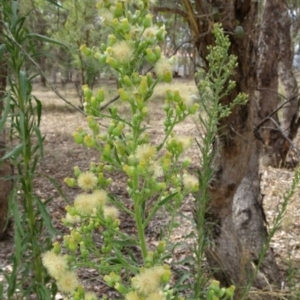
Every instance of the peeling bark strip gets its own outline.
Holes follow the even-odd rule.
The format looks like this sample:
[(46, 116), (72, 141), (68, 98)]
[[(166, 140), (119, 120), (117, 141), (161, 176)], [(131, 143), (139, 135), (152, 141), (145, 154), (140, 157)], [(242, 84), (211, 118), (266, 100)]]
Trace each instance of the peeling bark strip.
[[(268, 237), (264, 222), (264, 216), (260, 192), (259, 167), (259, 148), (256, 144), (253, 133), (256, 103), (255, 94), (257, 79), (258, 43), (258, 1), (247, 0), (213, 1), (213, 5), (204, 0), (196, 0), (193, 13), (187, 8), (187, 14), (193, 14), (199, 16), (197, 20), (197, 30), (190, 26), (196, 36), (199, 33), (196, 43), (200, 55), (204, 60), (208, 53), (207, 46), (215, 44), (210, 30), (214, 22), (220, 22), (231, 41), (230, 53), (236, 56), (238, 60), (238, 66), (232, 78), (237, 84), (232, 93), (221, 100), (222, 105), (230, 104), (240, 92), (248, 93), (249, 97), (248, 105), (235, 107), (228, 117), (220, 120), (218, 137), (216, 141), (213, 163), (214, 175), (208, 188), (209, 192), (208, 215), (207, 221), (216, 224), (207, 232), (211, 239), (210, 245), (206, 250), (207, 260), (214, 271), (215, 276), (223, 285), (235, 284), (237, 288), (245, 286), (250, 282), (256, 288), (268, 288), (272, 285), (280, 286), (280, 279), (276, 263), (272, 252), (268, 250), (259, 270), (258, 276), (251, 280), (255, 273), (254, 266), (258, 263), (261, 250)], [(244, 33), (242, 37), (236, 34), (237, 25), (243, 28)], [(260, 295), (260, 299), (273, 299), (268, 296)], [(242, 299), (238, 289), (236, 299)], [(217, 21), (212, 13), (218, 11)], [(260, 74), (267, 78), (273, 75), (265, 74)]]
[[(5, 228), (7, 223), (8, 207), (8, 197), (10, 192), (12, 188), (12, 182), (4, 179), (4, 178), (12, 175), (12, 171), (10, 163), (7, 161), (2, 162), (4, 163), (0, 163), (0, 240), (5, 237)], [(6, 85), (7, 69), (7, 64), (4, 58), (0, 56), (0, 117), (2, 116), (3, 108), (3, 98), (5, 94)], [(0, 131), (0, 158), (5, 154), (5, 133)], [(0, 45), (4, 44), (3, 35), (3, 29), (2, 16), (0, 11)]]

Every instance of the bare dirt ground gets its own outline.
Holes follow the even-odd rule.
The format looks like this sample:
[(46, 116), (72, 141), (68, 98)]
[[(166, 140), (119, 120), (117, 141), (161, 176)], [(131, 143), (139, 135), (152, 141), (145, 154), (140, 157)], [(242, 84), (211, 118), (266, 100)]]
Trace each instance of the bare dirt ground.
[[(66, 202), (51, 183), (46, 179), (44, 175), (53, 177), (71, 201), (78, 191), (66, 187), (63, 182), (64, 178), (73, 174), (73, 167), (77, 165), (83, 170), (88, 169), (91, 161), (98, 162), (99, 153), (76, 144), (73, 140), (72, 134), (77, 127), (86, 127), (85, 119), (83, 115), (69, 108), (49, 90), (36, 87), (34, 94), (43, 101), (44, 108), (41, 127), (41, 131), (46, 137), (44, 145), (45, 157), (39, 164), (38, 171), (36, 175), (36, 192), (42, 199), (53, 198), (48, 207), (53, 220), (54, 225), (61, 233), (66, 232), (60, 221), (65, 214)], [(297, 190), (290, 203), (280, 229), (272, 240), (272, 244), (281, 272), (285, 275), (293, 275), (294, 283), (299, 285), (300, 279), (300, 206), (299, 190)], [(283, 199), (285, 193), (291, 185), (293, 178), (293, 171), (286, 169), (276, 169), (268, 167), (262, 167), (262, 191), (265, 195), (264, 200), (265, 210), (269, 225), (271, 227), (278, 208)], [(148, 122), (151, 137), (154, 142), (162, 139), (163, 129), (162, 125), (164, 113), (162, 107), (164, 103), (162, 92), (165, 86), (159, 88), (150, 106), (150, 116)], [(82, 274), (81, 278), (86, 286), (101, 295), (109, 292), (99, 277), (92, 271)], [(13, 240), (12, 238), (0, 244), (0, 269), (9, 270), (10, 266), (9, 258), (13, 248)], [(197, 137), (198, 132), (196, 126), (195, 119), (189, 117), (184, 124), (175, 129), (176, 133), (180, 135)], [(115, 174), (110, 192), (123, 199), (127, 197), (124, 186), (124, 179), (120, 174)], [(180, 80), (175, 82), (171, 88), (177, 88), (187, 97), (197, 92), (193, 82)], [(174, 241), (183, 241), (190, 226), (189, 222), (184, 222), (173, 234)], [(198, 167), (198, 150), (195, 144), (186, 154), (191, 160), (194, 168)], [(192, 197), (188, 197), (181, 209), (184, 214), (190, 217), (191, 213)], [(70, 88), (63, 91), (67, 99), (72, 99), (73, 103), (78, 104), (75, 92)], [(149, 231), (149, 241), (155, 244), (155, 229)], [(121, 107), (122, 113), (126, 114), (127, 107)], [(294, 143), (300, 147), (299, 137)], [(177, 252), (179, 257), (186, 254)], [(103, 120), (102, 124), (107, 125), (107, 121)], [(3, 278), (0, 272), (0, 282)]]

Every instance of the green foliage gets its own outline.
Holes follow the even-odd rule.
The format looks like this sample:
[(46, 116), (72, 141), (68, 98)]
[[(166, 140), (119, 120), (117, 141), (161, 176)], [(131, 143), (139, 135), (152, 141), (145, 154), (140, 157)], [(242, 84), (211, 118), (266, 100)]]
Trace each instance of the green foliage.
[(213, 280), (210, 284), (208, 288), (207, 296), (207, 300), (221, 300), (232, 299), (234, 295), (235, 286), (231, 286), (228, 288), (222, 288), (220, 287), (220, 283), (217, 281)]
[(22, 296), (27, 298), (30, 294), (34, 293), (41, 299), (51, 299), (56, 292), (54, 285), (51, 290), (45, 287), (49, 277), (42, 265), (41, 258), (41, 253), (48, 249), (51, 244), (51, 235), (46, 236), (42, 246), (40, 242), (41, 233), (46, 229), (53, 234), (53, 230), (50, 218), (40, 198), (35, 194), (33, 184), (35, 171), (39, 158), (43, 156), (43, 138), (39, 128), (42, 111), (41, 102), (31, 94), (32, 90), (31, 81), (33, 77), (27, 74), (26, 69), (28, 63), (27, 54), (35, 55), (32, 37), (24, 25), (25, 17), (18, 15), (18, 1), (7, 1), (1, 3), (4, 21), (4, 43), (9, 71), (8, 81), (9, 86), (4, 100), (6, 104), (3, 121), (10, 121), (10, 135), (12, 140), (17, 140), (18, 144), (1, 159), (9, 159), (15, 167), (17, 174), (14, 179), (14, 188), (9, 200), (10, 209), (14, 218), (15, 226), (15, 249), (12, 258), (12, 272), (4, 274), (8, 285), (6, 293), (7, 299), (12, 299), (18, 290)]
[[(100, 162), (91, 164), (88, 172), (82, 172), (77, 166), (74, 170), (75, 178), (66, 178), (66, 182), (70, 187), (79, 186), (84, 192), (76, 197), (73, 205), (67, 207), (67, 214), (64, 223), (71, 229), (70, 234), (64, 237), (64, 247), (69, 253), (66, 270), (84, 266), (96, 268), (108, 285), (115, 288), (122, 295), (150, 298), (150, 294), (159, 296), (163, 299), (178, 298), (177, 292), (171, 290), (167, 284), (171, 275), (170, 268), (162, 263), (169, 254), (169, 236), (160, 242), (154, 251), (150, 251), (147, 245), (145, 230), (159, 209), (169, 210), (171, 215), (170, 233), (174, 224), (174, 218), (185, 196), (198, 189), (198, 181), (196, 177), (183, 171), (191, 162), (182, 156), (193, 140), (187, 137), (177, 137), (173, 131), (174, 126), (180, 123), (188, 116), (196, 112), (198, 107), (180, 95), (179, 91), (167, 90), (164, 110), (166, 114), (164, 125), (165, 137), (156, 145), (151, 143), (147, 132), (148, 100), (158, 82), (170, 82), (172, 78), (172, 70), (169, 60), (162, 54), (158, 43), (164, 40), (165, 32), (164, 27), (155, 27), (152, 23), (148, 1), (140, 2), (138, 11), (131, 2), (118, 2), (105, 2), (98, 7), (104, 23), (111, 30), (106, 43), (101, 45), (99, 49), (91, 48), (85, 44), (80, 47), (82, 55), (95, 57), (100, 65), (108, 64), (118, 74), (119, 98), (130, 106), (131, 116), (124, 119), (116, 106), (112, 107), (107, 115), (100, 113), (99, 108), (105, 99), (103, 90), (92, 91), (87, 85), (83, 86), (84, 102), (89, 132), (79, 128), (74, 134), (75, 142), (96, 149), (100, 152)], [(107, 193), (106, 189), (112, 181), (109, 177), (110, 172), (118, 172), (127, 178), (127, 191), (133, 206), (133, 211), (129, 210), (122, 201)], [(119, 210), (135, 220), (138, 238), (134, 238), (119, 229)], [(64, 272), (59, 276), (51, 270), (51, 263), (48, 270), (57, 281), (63, 292), (73, 294), (75, 299), (83, 299), (84, 295), (77, 281), (73, 286), (73, 291), (68, 290), (63, 286)], [(152, 74), (141, 75), (137, 72), (145, 62), (153, 65), (158, 78), (153, 78)], [(108, 118), (112, 121), (104, 132), (97, 121), (104, 117)], [(95, 246), (93, 237), (96, 232), (100, 233), (102, 244), (100, 249)], [(140, 250), (141, 259), (132, 254), (132, 248), (137, 246)], [(46, 267), (48, 261), (46, 252), (44, 257)], [(151, 284), (147, 287), (147, 280), (151, 280)], [(127, 275), (120, 277), (121, 272)]]

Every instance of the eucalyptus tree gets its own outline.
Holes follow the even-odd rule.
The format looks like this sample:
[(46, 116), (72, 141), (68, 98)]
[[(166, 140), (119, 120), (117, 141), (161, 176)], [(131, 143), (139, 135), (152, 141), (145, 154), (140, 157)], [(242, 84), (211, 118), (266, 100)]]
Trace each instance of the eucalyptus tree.
[[(214, 155), (211, 165), (213, 175), (209, 185), (203, 188), (208, 189), (209, 197), (207, 216), (207, 232), (210, 241), (206, 248), (206, 256), (216, 278), (226, 285), (233, 283), (238, 287), (248, 285), (261, 289), (280, 288), (282, 280), (272, 251), (269, 247), (270, 240), (267, 232), (260, 187), (259, 159), (261, 155), (270, 157), (268, 163), (278, 166), (285, 161), (287, 152), (293, 145), (292, 140), (295, 136), (299, 127), (298, 114), (298, 89), (292, 69), (292, 57), (290, 33), (290, 15), (284, 0), (251, 1), (230, 1), (182, 0), (181, 5), (160, 7), (158, 11), (168, 11), (182, 16), (188, 23), (194, 43), (203, 62), (204, 69), (212, 67), (207, 63), (208, 46), (215, 44), (211, 30), (215, 22), (221, 23), (231, 42), (230, 53), (237, 57), (238, 65), (231, 77), (237, 83), (231, 95), (225, 94), (221, 101), (221, 105), (230, 105), (241, 91), (249, 95), (247, 104), (236, 106), (228, 117), (219, 120), (219, 130), (212, 148)], [(277, 97), (279, 76), (285, 88), (286, 98), (279, 108)], [(260, 299), (271, 299), (275, 297), (267, 293), (259, 295)], [(238, 293), (236, 299), (241, 299), (245, 296)], [(283, 120), (278, 115), (278, 111), (282, 111)], [(201, 201), (200, 194), (197, 201)]]

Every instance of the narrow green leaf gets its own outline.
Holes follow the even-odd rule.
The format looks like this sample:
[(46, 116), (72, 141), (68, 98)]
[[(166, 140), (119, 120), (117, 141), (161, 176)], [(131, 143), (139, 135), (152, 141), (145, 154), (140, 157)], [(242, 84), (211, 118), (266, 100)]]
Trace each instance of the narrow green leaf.
[(15, 159), (19, 156), (23, 149), (23, 144), (21, 144), (23, 143), (19, 144), (13, 149), (2, 157), (0, 160), (0, 162), (12, 157)]
[(38, 120), (37, 124), (38, 122), (38, 127), (40, 124), (42, 113), (42, 102), (38, 99), (35, 97), (34, 98), (36, 102), (36, 107)]
[(158, 205), (158, 207), (161, 207), (162, 206), (171, 200), (174, 196), (178, 194), (178, 192), (174, 192), (176, 193), (173, 193), (165, 198), (161, 201), (160, 202)]
[(50, 215), (49, 214), (47, 210), (46, 211), (46, 206), (41, 201), (39, 197), (35, 196), (35, 199), (38, 209), (43, 220), (45, 225), (49, 232), (52, 236), (53, 237), (56, 233), (56, 232), (52, 224)]
[(16, 24), (18, 19), (18, 15), (19, 1), (11, 1), (11, 21), (12, 27), (15, 27)]
[(17, 117), (16, 120), (18, 120), (19, 123), (17, 125), (17, 129), (20, 133), (19, 132), (20, 138), (21, 140), (26, 143), (27, 139), (26, 138), (25, 126), (24, 126), (26, 122), (25, 119), (24, 113), (21, 111), (19, 111), (19, 121)]
[(190, 273), (186, 273), (184, 274), (179, 278), (174, 287), (174, 289), (176, 289), (180, 287), (184, 281), (185, 281), (192, 276), (191, 275)]
[(59, 8), (64, 9), (64, 7), (60, 4), (57, 2), (53, 0), (45, 0), (48, 2)]
[(122, 164), (118, 155), (118, 152), (116, 148), (114, 146), (114, 155), (118, 164), (121, 165), (122, 165)]
[(8, 92), (6, 97), (0, 101), (5, 101), (4, 106), (4, 110), (1, 117), (0, 124), (0, 131), (2, 132), (3, 129), (5, 125), (9, 111), (10, 111), (10, 106), (11, 96), (10, 92)]
[[(35, 155), (33, 159), (33, 161), (31, 165), (30, 172), (31, 170), (31, 174), (34, 174), (36, 169), (36, 167), (39, 161), (40, 156), (39, 155)], [(37, 148), (38, 150), (38, 146), (36, 146)], [(32, 150), (32, 154), (34, 153)]]
[(123, 247), (125, 246), (127, 247), (136, 246), (140, 244), (135, 240), (131, 239), (127, 239), (129, 240), (115, 240), (114, 239), (113, 244), (117, 244), (123, 246)]
[(68, 45), (59, 41), (55, 39), (50, 38), (46, 36), (35, 33), (32, 33), (32, 32), (28, 34), (28, 37), (33, 37), (31, 38), (42, 40), (42, 41), (50, 43), (59, 45), (60, 46), (64, 47), (68, 49), (70, 49)]
[(40, 130), (38, 126), (34, 125), (34, 127), (33, 127), (37, 137), (39, 149), (40, 151), (40, 155), (43, 160), (44, 155), (44, 151), (43, 147), (44, 137), (41, 136), (41, 134)]
[(9, 284), (7, 292), (8, 298), (11, 299), (11, 297), (15, 294), (17, 278), (17, 273), (16, 271), (18, 263), (17, 264), (16, 257), (13, 257), (13, 270), (9, 277), (8, 282)]
[(52, 184), (56, 189), (58, 192), (65, 200), (68, 204), (71, 204), (70, 200), (69, 200), (65, 194), (59, 186), (56, 180), (53, 178), (47, 175), (44, 175)]
[[(26, 73), (24, 71), (20, 71), (19, 74), (19, 82), (20, 86), (19, 87), (21, 99), (20, 100), (24, 102), (25, 100), (27, 95), (28, 81)], [(24, 104), (26, 103), (22, 103)]]

